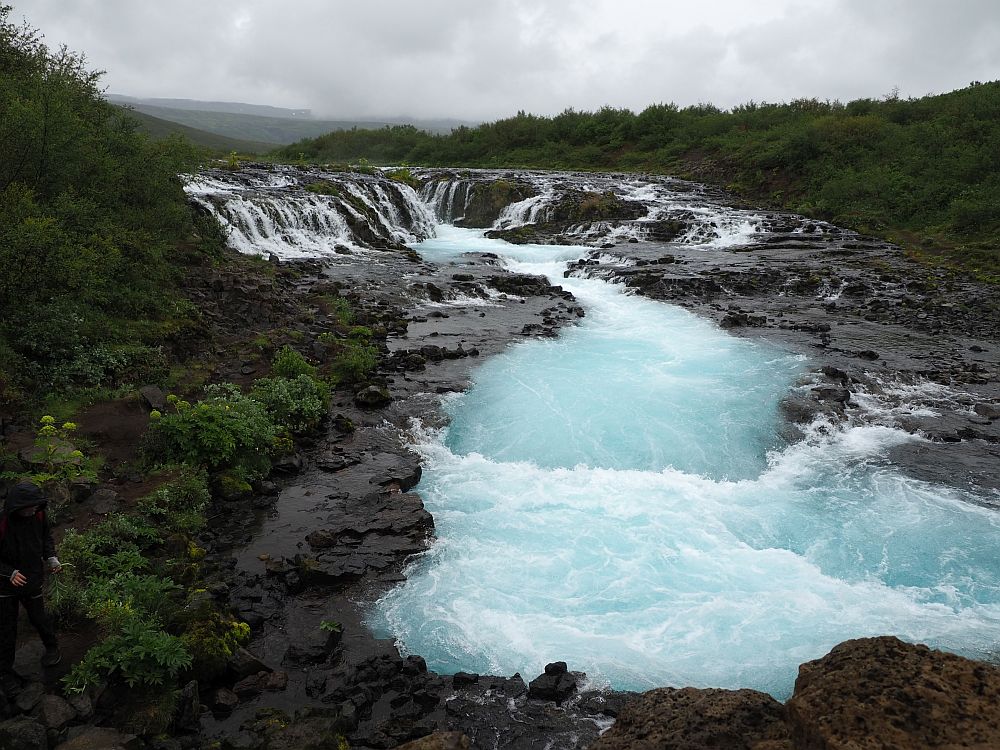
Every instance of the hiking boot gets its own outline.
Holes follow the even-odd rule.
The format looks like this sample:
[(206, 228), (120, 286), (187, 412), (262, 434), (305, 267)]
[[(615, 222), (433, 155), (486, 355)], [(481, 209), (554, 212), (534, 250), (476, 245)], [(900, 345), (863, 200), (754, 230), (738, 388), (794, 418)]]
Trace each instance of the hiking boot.
[(44, 654), (41, 658), (41, 665), (44, 667), (52, 667), (60, 663), (61, 659), (61, 652), (58, 646), (47, 646)]

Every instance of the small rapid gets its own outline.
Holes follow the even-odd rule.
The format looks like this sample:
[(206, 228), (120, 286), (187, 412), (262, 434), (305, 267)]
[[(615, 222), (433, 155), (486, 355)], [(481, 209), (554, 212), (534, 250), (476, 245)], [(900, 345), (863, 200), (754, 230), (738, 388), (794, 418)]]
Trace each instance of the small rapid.
[[(430, 261), (454, 259), (462, 251), (494, 251), (513, 271), (544, 274), (574, 293), (588, 311), (585, 320), (556, 339), (527, 341), (484, 363), (469, 391), (445, 402), (450, 425), (439, 432), (414, 426), (413, 442), (425, 461), (419, 490), (437, 525), (433, 547), (410, 563), (406, 581), (378, 601), (372, 623), (438, 671), (535, 675), (548, 661), (564, 660), (599, 684), (627, 690), (667, 685), (761, 689), (783, 700), (790, 694), (798, 665), (848, 638), (888, 633), (972, 656), (988, 657), (1000, 639), (1000, 515), (960, 491), (917, 481), (897, 471), (885, 457), (893, 446), (918, 438), (890, 426), (813, 424), (804, 440), (788, 445), (781, 438), (777, 406), (805, 365), (802, 358), (764, 344), (738, 339), (680, 308), (632, 296), (602, 280), (562, 277), (567, 262), (582, 256), (589, 248), (506, 244), (470, 231), (439, 225), (436, 237), (412, 246)], [(703, 241), (721, 247), (752, 234), (743, 216), (715, 214), (702, 223)]]

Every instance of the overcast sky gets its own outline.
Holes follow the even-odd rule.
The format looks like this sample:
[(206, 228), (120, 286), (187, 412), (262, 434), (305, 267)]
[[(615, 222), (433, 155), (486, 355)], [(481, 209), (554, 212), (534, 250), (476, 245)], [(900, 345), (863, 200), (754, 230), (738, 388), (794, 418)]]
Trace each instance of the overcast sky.
[(845, 100), (883, 96), (898, 87), (902, 97), (949, 91), (974, 81), (1000, 79), (1000, 0), (382, 0), (7, 0), (15, 5), (13, 16), (41, 29), (50, 45), (64, 44), (86, 53), (93, 66), (107, 71), (104, 81), (109, 92), (144, 97), (179, 97), (311, 108), (318, 116), (344, 117), (400, 115), (492, 120), (522, 110), (542, 114), (610, 105), (638, 110), (653, 102), (714, 103), (725, 108), (746, 101), (784, 101), (801, 97)]

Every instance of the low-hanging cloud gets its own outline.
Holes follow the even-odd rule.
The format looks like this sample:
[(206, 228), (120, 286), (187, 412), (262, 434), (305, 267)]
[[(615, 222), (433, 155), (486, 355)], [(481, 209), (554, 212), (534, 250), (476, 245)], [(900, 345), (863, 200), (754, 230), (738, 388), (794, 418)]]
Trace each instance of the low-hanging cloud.
[(23, 0), (13, 12), (42, 30), (50, 44), (64, 43), (87, 54), (94, 66), (106, 70), (105, 84), (113, 93), (248, 102), (311, 108), (318, 114), (333, 117), (415, 116), (490, 119), (522, 110), (549, 115), (567, 108), (592, 109), (605, 105), (638, 109), (652, 103), (672, 101), (682, 105), (708, 101), (727, 108), (745, 101), (782, 101), (803, 97), (844, 100), (885, 95), (897, 86), (904, 97), (940, 92), (996, 77), (1000, 66), (1000, 6), (993, 0), (771, 0), (705, 0), (697, 4), (643, 0), (500, 0), (477, 2), (450, 0), (369, 0), (363, 3), (321, 0), (178, 0), (168, 3), (133, 0)]

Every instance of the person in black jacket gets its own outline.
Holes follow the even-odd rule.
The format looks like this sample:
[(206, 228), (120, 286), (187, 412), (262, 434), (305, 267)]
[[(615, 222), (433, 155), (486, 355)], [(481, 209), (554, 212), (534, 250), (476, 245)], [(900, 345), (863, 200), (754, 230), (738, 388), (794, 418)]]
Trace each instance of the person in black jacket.
[(42, 661), (43, 666), (53, 666), (59, 663), (61, 656), (53, 625), (44, 605), (42, 587), (45, 570), (58, 573), (61, 569), (45, 512), (47, 501), (40, 487), (31, 482), (22, 481), (9, 491), (0, 521), (0, 687), (9, 692), (19, 686), (19, 681), (13, 671), (18, 622), (19, 606), (23, 606), (31, 623), (37, 631), (46, 649)]

